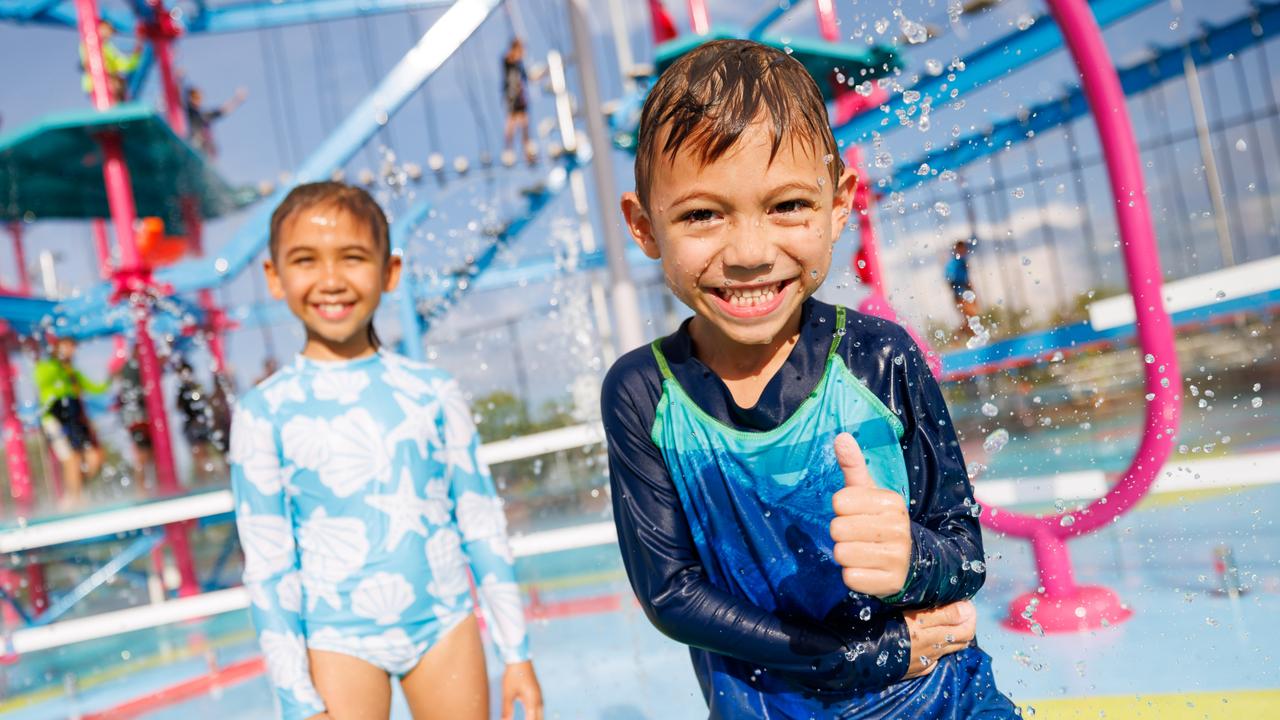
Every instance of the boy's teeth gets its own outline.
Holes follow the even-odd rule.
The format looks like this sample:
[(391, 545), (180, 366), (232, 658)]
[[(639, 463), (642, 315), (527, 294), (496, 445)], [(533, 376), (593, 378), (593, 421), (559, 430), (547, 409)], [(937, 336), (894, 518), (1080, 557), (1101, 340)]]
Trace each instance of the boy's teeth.
[(723, 296), (731, 303), (738, 306), (748, 307), (767, 303), (773, 300), (776, 294), (775, 285), (761, 288), (742, 289), (727, 287), (722, 289)]
[(319, 307), (322, 312), (330, 314), (338, 313), (342, 312), (345, 306), (341, 304), (321, 304)]

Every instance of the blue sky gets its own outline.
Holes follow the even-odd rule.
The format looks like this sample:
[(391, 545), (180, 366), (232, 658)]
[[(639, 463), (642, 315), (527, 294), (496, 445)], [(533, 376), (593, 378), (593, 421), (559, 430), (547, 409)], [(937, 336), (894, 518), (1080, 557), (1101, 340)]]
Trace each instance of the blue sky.
[[(272, 31), (189, 37), (180, 42), (179, 63), (189, 81), (202, 87), (210, 103), (220, 103), (242, 86), (249, 90), (249, 102), (216, 127), (222, 172), (235, 184), (274, 179), (300, 161), (324, 137), (338, 112), (346, 112), (411, 45), (414, 22), (423, 31), (442, 11), (431, 10)], [(573, 277), (556, 284), (471, 296), (429, 337), (428, 350), (476, 392), (513, 385), (512, 356), (505, 328), (468, 334), (468, 329), (518, 318), (524, 358), (544, 397), (563, 396), (576, 377), (596, 375), (607, 359), (591, 326), (590, 277)], [(499, 57), (511, 33), (507, 14), (499, 10), (426, 87), (426, 98), (413, 98), (373, 143), (349, 164), (350, 175), (373, 164), (378, 145), (389, 144), (399, 157), (422, 163), (432, 150), (475, 158), (500, 146)], [(994, 226), (1013, 218), (1030, 284), (1047, 283), (1054, 260), (1045, 254), (1042, 206), (1078, 216), (1059, 231), (1060, 269), (1073, 289), (1088, 286), (1083, 250), (1070, 239), (1081, 231), (1077, 217), (1088, 215), (1103, 257), (1105, 281), (1119, 278), (1101, 168), (1086, 169), (1089, 204), (1079, 213), (1068, 179), (1024, 180), (1034, 164), (1022, 148), (1000, 159), (1000, 170), (1014, 190), (979, 205), (980, 220)], [(886, 201), (877, 212), (901, 310), (921, 324), (947, 311), (938, 265), (941, 248), (966, 228), (958, 193), (944, 182)], [(932, 61), (946, 64), (1027, 23), (1043, 6), (1028, 0), (1007, 0), (994, 10), (947, 23), (947, 1), (857, 2), (837, 0), (842, 32), (854, 43), (895, 41), (905, 19), (943, 28), (941, 37), (908, 48), (904, 85)], [(0, 46), (6, 66), (30, 69), (8, 75), (0, 94), (4, 131), (48, 113), (87, 105), (79, 87), (75, 33), (67, 29), (2, 24)], [(908, 127), (885, 135), (881, 149), (901, 163), (947, 142), (954, 132), (971, 132), (1059, 94), (1075, 77), (1069, 58), (1061, 53), (965, 97), (962, 107), (935, 108), (928, 132)], [(510, 211), (529, 172), (474, 173), (441, 189), (429, 179), (413, 191), (440, 208), (410, 247), (412, 261), (425, 269), (451, 267), (477, 244), (475, 228)], [(1118, 65), (1134, 62), (1151, 46), (1180, 43), (1205, 22), (1224, 22), (1246, 13), (1246, 0), (1209, 2), (1160, 2), (1107, 30), (1107, 41)], [(60, 281), (70, 291), (96, 279), (88, 227), (82, 223), (43, 222), (27, 227), (29, 258), (46, 249), (58, 253)], [(513, 17), (526, 27), (531, 62), (555, 46), (568, 51), (568, 24), (557, 0), (515, 0)], [(546, 253), (578, 238), (578, 224), (569, 198), (562, 198), (499, 263), (514, 264), (523, 256)], [(621, 84), (604, 0), (593, 1), (596, 65), (605, 99), (620, 96)], [(1191, 197), (1202, 172), (1195, 143), (1175, 145), (1152, 182), (1178, 177)], [(242, 330), (230, 336), (231, 357), (243, 383), (256, 373), (266, 342), (259, 330)], [(625, 1), (628, 33), (639, 62), (652, 55), (645, 4)], [(712, 22), (745, 27), (764, 12), (765, 4), (710, 1)], [(1219, 74), (1217, 104), (1210, 112), (1229, 119), (1245, 109), (1230, 73)], [(777, 27), (781, 35), (816, 36), (813, 7), (801, 6)], [(259, 292), (250, 272), (219, 292), (231, 304), (253, 302)], [(1065, 164), (1069, 151), (1063, 142), (1043, 137), (1035, 146), (1045, 169)], [(1176, 131), (1190, 126), (1184, 91), (1167, 89), (1168, 120)], [(244, 216), (233, 216), (209, 224), (205, 242), (210, 254), (235, 231)], [(651, 334), (665, 332), (659, 288), (643, 297)], [(590, 198), (594, 224), (618, 221), (615, 198)], [(1088, 121), (1075, 124), (1079, 157), (1097, 157), (1097, 144)], [(1152, 209), (1169, 237), (1193, 219), (1175, 216), (1166, 202)], [(296, 328), (280, 327), (271, 332), (278, 354), (287, 356), (298, 344)], [(1248, 152), (1235, 158), (1242, 180), (1232, 203), (1248, 204)], [(619, 190), (631, 187), (630, 156), (614, 153)], [(982, 161), (966, 173), (972, 187), (988, 186), (994, 170)], [(533, 92), (533, 124), (552, 116), (548, 95)], [(1253, 87), (1276, 80), (1264, 77), (1252, 56), (1239, 58)], [(979, 253), (976, 268), (995, 293), (995, 266)], [(686, 3), (667, 0), (680, 30), (688, 29)], [(847, 280), (834, 273), (829, 297), (848, 299)], [(85, 347), (85, 364), (100, 363), (106, 344)], [(11, 283), (14, 270), (6, 247), (0, 250), (3, 279)], [(1215, 245), (1200, 232), (1182, 241), (1205, 243), (1198, 255), (1209, 257)], [(1140, 139), (1155, 131), (1130, 105)], [(1255, 151), (1275, 160), (1274, 132)], [(653, 268), (635, 269), (642, 282), (653, 285)], [(850, 243), (843, 243), (835, 263), (847, 266)], [(390, 337), (397, 336), (393, 318), (379, 319)], [(393, 215), (410, 198), (391, 199)], [(1234, 134), (1223, 141), (1229, 154), (1237, 144)], [(434, 145), (428, 129), (433, 122), (440, 133)], [(947, 215), (933, 211), (939, 201), (949, 206)], [(1153, 151), (1144, 161), (1165, 157)]]

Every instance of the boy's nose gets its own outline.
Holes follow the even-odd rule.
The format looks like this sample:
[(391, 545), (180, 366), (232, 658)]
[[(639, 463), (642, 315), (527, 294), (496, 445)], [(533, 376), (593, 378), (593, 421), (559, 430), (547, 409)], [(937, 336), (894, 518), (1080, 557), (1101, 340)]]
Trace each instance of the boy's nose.
[(749, 221), (740, 225), (723, 253), (723, 258), (726, 264), (739, 269), (757, 271), (762, 269), (766, 271), (774, 264), (777, 252), (761, 223)]

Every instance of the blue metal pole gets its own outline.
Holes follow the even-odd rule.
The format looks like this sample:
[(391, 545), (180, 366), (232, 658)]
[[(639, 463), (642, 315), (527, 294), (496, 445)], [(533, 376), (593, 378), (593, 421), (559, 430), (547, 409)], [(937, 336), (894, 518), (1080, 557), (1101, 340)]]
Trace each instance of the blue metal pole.
[[(835, 129), (835, 140), (842, 146), (864, 142), (875, 132), (888, 132), (901, 126), (893, 122), (899, 111), (907, 111), (908, 105), (928, 102), (939, 108), (967, 92), (1006, 75), (1061, 48), (1063, 40), (1060, 30), (1048, 15), (1043, 15), (1028, 29), (1020, 30), (993, 41), (981, 50), (965, 58), (963, 71), (924, 77), (909, 90), (919, 93), (918, 99), (909, 104), (903, 98), (907, 92), (895, 95), (888, 104), (887, 112), (868, 112), (857, 116), (849, 122)], [(1091, 6), (1099, 26), (1105, 27), (1152, 4), (1158, 0), (1096, 0)]]

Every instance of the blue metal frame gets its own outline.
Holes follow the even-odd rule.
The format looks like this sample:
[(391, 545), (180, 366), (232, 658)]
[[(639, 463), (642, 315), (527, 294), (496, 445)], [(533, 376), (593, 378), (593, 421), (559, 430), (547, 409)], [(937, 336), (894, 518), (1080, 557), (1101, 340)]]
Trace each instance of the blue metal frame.
[[(1072, 121), (1089, 113), (1087, 102), (1078, 86), (1064, 96), (1033, 107), (1024, 114), (997, 122), (990, 129), (965, 136), (948, 146), (894, 167), (887, 178), (886, 191), (905, 191), (926, 182), (942, 171), (959, 168), (1010, 146), (1025, 142), (1029, 137)], [(1280, 2), (1257, 4), (1250, 15), (1220, 26), (1205, 26), (1202, 34), (1182, 45), (1153, 48), (1151, 58), (1118, 71), (1122, 87), (1127, 95), (1137, 94), (1182, 75), (1184, 70), (1183, 59), (1188, 52), (1198, 65), (1207, 65), (1280, 34)], [(931, 171), (922, 176), (916, 171), (926, 162)]]
[[(196, 13), (180, 19), (187, 34), (249, 31), (366, 16), (445, 7), (454, 4), (454, 0), (292, 0), (284, 2), (249, 2), (211, 7), (202, 2), (196, 2)], [(76, 18), (73, 0), (11, 0), (0, 7), (0, 20), (76, 28)], [(117, 31), (127, 35), (133, 35), (136, 19), (149, 17), (150, 12), (145, 3), (132, 0), (133, 16), (104, 6), (100, 12)]]
[[(557, 167), (550, 174), (545, 183), (525, 193), (527, 205), (524, 213), (509, 222), (492, 235), (492, 241), (473, 262), (451, 274), (450, 279), (443, 287), (424, 288), (424, 292), (438, 293), (435, 302), (426, 313), (421, 313), (421, 331), (426, 333), (433, 319), (438, 318), (470, 290), (475, 286), (475, 280), (487, 271), (500, 250), (518, 237), (521, 233), (565, 186), (569, 175), (577, 164), (573, 156), (568, 156), (564, 167)], [(421, 345), (420, 338), (416, 344)]]
[(49, 624), (68, 612), (81, 600), (94, 590), (107, 582), (128, 565), (151, 550), (162, 540), (163, 536), (161, 532), (145, 532), (109, 561), (66, 593), (57, 598), (46, 610), (28, 621), (29, 626), (40, 626)]
[[(924, 77), (908, 90), (919, 93), (919, 99), (911, 104), (902, 99), (906, 93), (896, 94), (887, 102), (887, 111), (869, 111), (834, 129), (835, 139), (840, 147), (869, 141), (873, 132), (885, 133), (903, 126), (895, 120), (899, 111), (906, 112), (911, 106), (931, 102), (936, 109), (952, 100), (1045, 56), (1061, 47), (1064, 40), (1058, 27), (1049, 15), (1041, 15), (1029, 29), (1017, 31), (993, 41), (964, 60), (966, 70), (954, 74), (954, 80), (947, 74)], [(1100, 27), (1105, 27), (1153, 4), (1159, 0), (1094, 0), (1090, 6)]]
[[(1136, 326), (1132, 323), (1100, 331), (1094, 329), (1087, 321), (1010, 338), (981, 348), (950, 351), (941, 356), (944, 375), (951, 376), (956, 375), (969, 376), (1004, 363), (1033, 362), (1061, 351), (1066, 352), (1100, 343), (1114, 343), (1126, 341), (1136, 336)], [(1230, 315), (1249, 313), (1274, 313), (1280, 309), (1280, 290), (1273, 290), (1245, 297), (1235, 298), (1170, 314), (1175, 327), (1214, 320)]]
[(746, 37), (752, 40), (759, 40), (767, 32), (769, 27), (779, 20), (791, 10), (801, 4), (799, 0), (778, 0), (758, 21), (751, 26), (747, 32)]
[(453, 4), (453, 0), (304, 0), (291, 2), (250, 2), (212, 7), (202, 5), (194, 15), (184, 19), (186, 31), (193, 34), (204, 33), (240, 32), (374, 15), (443, 7)]
[[(74, 29), (77, 21), (73, 0), (10, 0), (0, 7), (0, 21), (9, 21), (25, 24), (57, 25)], [(135, 23), (132, 15), (107, 7), (100, 7), (100, 14), (115, 30), (127, 35), (132, 35)]]
[[(431, 27), (423, 37), (360, 103), (340, 125), (293, 174), (296, 184), (328, 178), (358, 151), (481, 25), (502, 0), (457, 0)], [(178, 263), (157, 273), (157, 280), (172, 285), (176, 293), (183, 293), (219, 286), (245, 269), (266, 245), (270, 215), (291, 188), (283, 187), (262, 202), (236, 235), (212, 257)]]

